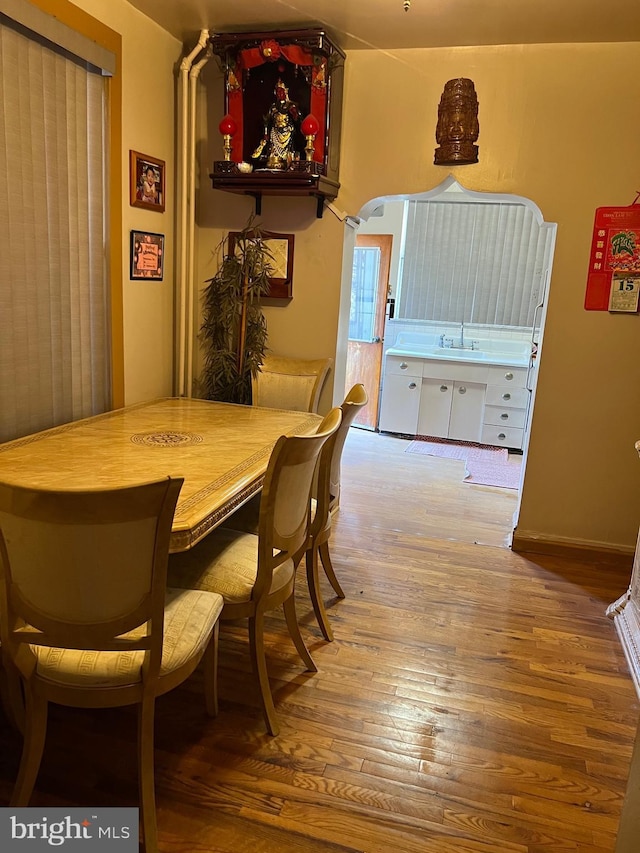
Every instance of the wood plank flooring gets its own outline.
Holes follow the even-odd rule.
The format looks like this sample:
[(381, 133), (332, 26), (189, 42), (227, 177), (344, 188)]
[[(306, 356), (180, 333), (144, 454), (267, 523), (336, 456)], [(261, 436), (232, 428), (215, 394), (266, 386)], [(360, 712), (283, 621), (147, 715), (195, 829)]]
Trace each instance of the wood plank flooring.
[[(169, 853), (574, 853), (613, 853), (639, 706), (613, 625), (604, 615), (606, 606), (626, 588), (630, 572), (604, 564), (513, 553), (505, 547), (517, 498), (516, 492), (464, 484), (460, 461), (404, 454), (405, 441), (352, 429), (343, 459), (343, 495), (330, 548), (347, 598), (337, 602), (324, 587), (336, 640), (327, 645), (315, 624), (301, 574), (298, 595), (300, 621), (320, 672), (304, 673), (279, 615), (268, 618), (269, 665), (282, 732), (276, 739), (266, 736), (252, 680), (244, 625), (225, 627), (221, 630), (220, 713), (216, 721), (206, 718), (200, 673), (157, 702), (156, 769), (160, 850)], [(32, 805), (137, 805), (135, 710), (85, 711), (53, 707), (44, 759)], [(0, 717), (0, 804), (8, 801), (19, 758), (20, 741)]]

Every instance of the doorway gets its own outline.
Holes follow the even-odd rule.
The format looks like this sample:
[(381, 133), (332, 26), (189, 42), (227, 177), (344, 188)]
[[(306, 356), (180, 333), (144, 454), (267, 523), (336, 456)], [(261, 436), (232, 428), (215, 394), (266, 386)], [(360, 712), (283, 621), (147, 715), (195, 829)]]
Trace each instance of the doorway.
[(372, 235), (358, 234), (354, 251), (345, 387), (349, 389), (357, 382), (364, 384), (369, 397), (368, 402), (355, 419), (354, 425), (374, 431), (377, 426), (379, 404), (385, 317), (390, 288), (390, 267), (393, 238), (392, 234), (380, 234)]
[[(376, 373), (364, 380), (360, 343), (345, 342), (347, 324), (344, 312), (358, 301), (353, 287), (343, 298), (342, 335), (346, 389), (358, 381), (364, 381), (373, 404), (366, 427), (376, 430), (380, 398), (384, 401), (385, 369), (389, 349), (401, 351), (423, 334), (432, 348), (450, 343), (458, 349), (485, 348), (486, 339), (509, 343), (523, 361), (517, 375), (527, 374), (522, 390), (493, 400), (496, 368), (488, 367), (491, 378), (477, 381), (487, 382), (477, 442), (482, 443), (494, 416), (518, 420), (515, 430), (495, 429), (501, 440), (508, 436), (503, 448), (514, 447), (522, 456), (522, 471), (514, 521), (516, 526), (527, 455), (531, 417), (535, 399), (538, 365), (543, 347), (544, 324), (557, 225), (545, 222), (541, 212), (532, 200), (516, 196), (468, 191), (451, 176), (435, 189), (418, 195), (377, 198), (366, 204), (358, 214), (356, 235), (346, 242), (343, 278), (345, 290), (355, 277), (348, 274), (355, 268), (354, 258), (367, 247), (364, 238), (392, 236), (389, 280), (384, 287), (385, 301), (395, 305), (395, 315), (387, 316), (378, 303), (379, 331), (371, 332), (368, 342), (374, 345)], [(415, 396), (425, 384), (421, 370), (420, 378), (405, 376)], [(429, 293), (424, 293), (415, 283), (428, 279)], [(450, 236), (459, 223), (462, 230), (456, 241)], [(417, 427), (401, 431), (409, 435), (421, 434)], [(412, 416), (421, 421), (421, 409), (417, 406)], [(496, 404), (505, 407), (505, 412), (494, 411)], [(425, 393), (425, 411), (429, 399)]]

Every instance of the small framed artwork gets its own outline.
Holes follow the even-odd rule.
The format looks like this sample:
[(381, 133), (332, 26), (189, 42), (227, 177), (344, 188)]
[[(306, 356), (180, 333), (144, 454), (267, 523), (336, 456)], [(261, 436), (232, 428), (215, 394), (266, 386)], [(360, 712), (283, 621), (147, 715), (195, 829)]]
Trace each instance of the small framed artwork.
[(130, 250), (131, 263), (130, 276), (131, 280), (149, 280), (162, 281), (164, 268), (164, 235), (151, 232), (132, 230)]
[[(273, 270), (273, 275), (270, 279), (269, 295), (265, 298), (281, 300), (288, 300), (292, 298), (293, 263), (294, 253), (294, 235), (261, 231), (264, 244), (271, 256), (269, 263)], [(229, 232), (229, 252), (234, 253), (236, 240), (240, 232)]]
[(636, 273), (626, 274), (622, 272), (614, 272), (612, 277), (608, 310), (617, 313), (637, 313), (639, 308), (640, 284), (640, 276)]
[(160, 212), (165, 211), (165, 161), (131, 150), (130, 155), (130, 205)]

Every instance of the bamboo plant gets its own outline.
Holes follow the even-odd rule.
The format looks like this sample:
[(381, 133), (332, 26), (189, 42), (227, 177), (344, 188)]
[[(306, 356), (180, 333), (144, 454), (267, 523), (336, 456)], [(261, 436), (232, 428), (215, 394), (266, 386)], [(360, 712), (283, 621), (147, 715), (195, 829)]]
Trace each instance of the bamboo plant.
[(217, 273), (207, 281), (203, 294), (203, 318), (201, 333), (204, 349), (204, 364), (201, 382), (203, 395), (210, 400), (247, 404), (251, 403), (251, 380), (260, 368), (266, 352), (267, 332), (266, 322), (260, 304), (260, 298), (269, 294), (269, 278), (273, 276), (272, 257), (259, 228), (251, 217), (244, 229), (234, 235), (233, 252), (230, 251), (229, 236), (225, 237), (218, 248), (222, 259)]

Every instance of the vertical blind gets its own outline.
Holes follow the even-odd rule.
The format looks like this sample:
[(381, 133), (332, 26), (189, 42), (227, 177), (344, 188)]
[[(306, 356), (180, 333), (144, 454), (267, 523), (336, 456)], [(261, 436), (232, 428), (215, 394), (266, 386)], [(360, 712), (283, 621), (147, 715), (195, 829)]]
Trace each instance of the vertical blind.
[(539, 226), (531, 210), (524, 205), (503, 203), (423, 202), (408, 202), (404, 255), (397, 316), (406, 319), (528, 327), (533, 326), (535, 307), (541, 298), (549, 247), (550, 231)]
[(107, 410), (110, 402), (108, 285), (106, 254), (105, 166), (106, 126), (106, 83), (101, 74), (6, 25), (0, 26), (0, 441)]

